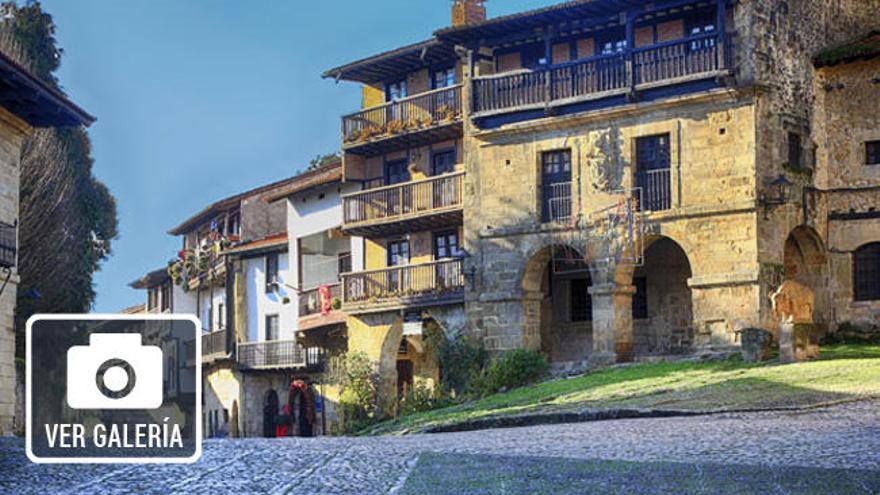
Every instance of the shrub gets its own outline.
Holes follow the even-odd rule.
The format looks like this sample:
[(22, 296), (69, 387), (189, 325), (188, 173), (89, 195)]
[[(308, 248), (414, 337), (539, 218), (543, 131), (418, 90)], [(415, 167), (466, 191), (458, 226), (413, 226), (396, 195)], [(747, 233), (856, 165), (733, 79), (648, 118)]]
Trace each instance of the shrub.
[(428, 387), (422, 384), (416, 384), (410, 388), (400, 402), (400, 411), (401, 415), (407, 415), (419, 412), (445, 407), (450, 405), (455, 401), (447, 394), (442, 391), (433, 391)]
[(329, 371), (329, 381), (339, 386), (340, 390), (339, 408), (341, 413), (343, 431), (350, 433), (357, 431), (377, 420), (378, 405), (377, 394), (379, 379), (376, 366), (364, 352), (350, 352), (330, 358)]
[(880, 327), (869, 324), (858, 324), (847, 321), (839, 323), (836, 331), (827, 333), (821, 340), (821, 345), (836, 344), (880, 344)]
[(538, 352), (521, 349), (513, 349), (505, 352), (493, 359), (483, 371), (476, 385), (482, 395), (489, 395), (504, 390), (526, 385), (539, 379), (549, 368), (549, 364), (544, 356)]
[(466, 398), (481, 393), (475, 386), (479, 379), (487, 360), (487, 354), (484, 348), (473, 340), (463, 336), (459, 337), (451, 340), (444, 339), (437, 346), (437, 354), (441, 370), (441, 383), (447, 394), (457, 398)]

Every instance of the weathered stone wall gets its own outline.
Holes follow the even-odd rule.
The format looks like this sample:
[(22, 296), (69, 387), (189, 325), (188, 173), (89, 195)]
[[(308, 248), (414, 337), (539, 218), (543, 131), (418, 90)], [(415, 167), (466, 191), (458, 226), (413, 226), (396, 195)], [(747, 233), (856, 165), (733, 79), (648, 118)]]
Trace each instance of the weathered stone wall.
[[(218, 428), (228, 435), (232, 435), (234, 428), (231, 424), (233, 417), (233, 409), (238, 408), (239, 412), (239, 432), (242, 423), (241, 410), (241, 377), (239, 373), (233, 370), (231, 365), (212, 365), (203, 372), (203, 432), (207, 438), (209, 431), (209, 424), (213, 414), (218, 416)], [(224, 421), (224, 417), (228, 417), (228, 421)], [(225, 411), (228, 416), (223, 416)], [(215, 430), (214, 435), (218, 435)]]
[[(583, 213), (591, 212), (591, 199), (609, 191), (634, 187), (634, 144), (637, 137), (668, 133), (671, 140), (671, 210), (648, 215), (648, 234), (672, 238), (686, 253), (693, 275), (687, 280), (693, 296), (693, 328), (697, 345), (726, 345), (734, 342), (734, 330), (754, 318), (758, 308), (757, 285), (758, 274), (755, 202), (755, 169), (754, 154), (755, 118), (753, 98), (747, 94), (724, 90), (688, 96), (661, 103), (634, 104), (580, 116), (547, 119), (503, 127), (499, 130), (480, 133), (466, 144), (465, 238), (467, 251), (473, 256), (467, 263), (477, 269), (477, 285), (466, 297), (470, 332), (483, 339), (487, 348), (494, 351), (518, 347), (541, 348), (539, 315), (542, 295), (525, 286), (529, 261), (562, 238), (551, 226), (540, 222), (540, 159), (543, 151), (571, 148), (574, 191), (581, 183)], [(621, 313), (594, 300), (594, 330), (599, 312)], [(624, 282), (631, 284), (631, 268)], [(621, 305), (626, 297), (614, 296)]]
[[(10, 435), (14, 433), (14, 422), (16, 395), (15, 343), (14, 315), (19, 279), (17, 272), (14, 268), (11, 278), (0, 296), (0, 435)], [(23, 139), (32, 131), (28, 125), (0, 107), (0, 220), (11, 225), (19, 219), (19, 200), (20, 152)]]

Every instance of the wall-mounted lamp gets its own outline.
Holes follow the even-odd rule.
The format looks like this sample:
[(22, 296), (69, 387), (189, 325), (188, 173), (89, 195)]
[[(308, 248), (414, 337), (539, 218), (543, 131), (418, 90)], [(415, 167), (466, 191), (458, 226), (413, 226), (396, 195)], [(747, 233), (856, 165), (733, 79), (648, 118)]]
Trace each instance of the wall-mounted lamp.
[(762, 194), (759, 199), (759, 203), (764, 207), (764, 220), (768, 219), (769, 212), (772, 207), (784, 205), (788, 202), (793, 184), (782, 174), (781, 174), (769, 184), (770, 188), (770, 195)]

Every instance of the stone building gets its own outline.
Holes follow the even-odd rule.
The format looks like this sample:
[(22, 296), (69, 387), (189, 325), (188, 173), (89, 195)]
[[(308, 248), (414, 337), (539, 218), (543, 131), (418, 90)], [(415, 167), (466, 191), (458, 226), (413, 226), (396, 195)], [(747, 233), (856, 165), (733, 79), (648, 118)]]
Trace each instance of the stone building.
[[(452, 26), (436, 31), (432, 38), (328, 70), (325, 77), (363, 84), (363, 109), (343, 117), (344, 180), (361, 184), (362, 192), (344, 197), (344, 231), (365, 237), (365, 271), (343, 276), (343, 307), (348, 315), (349, 348), (364, 351), (378, 362), (388, 410), (396, 386), (408, 381), (414, 365), (401, 365), (402, 337), (420, 349), (420, 339), (432, 326), (450, 337), (462, 332), (478, 338), (491, 352), (521, 347), (544, 351), (553, 362), (609, 363), (736, 346), (739, 328), (775, 326), (769, 296), (785, 279), (797, 280), (815, 292), (814, 320), (829, 331), (848, 320), (877, 323), (878, 176), (870, 164), (877, 152), (878, 66), (867, 50), (859, 49), (857, 58), (816, 56), (877, 27), (878, 1), (795, 2), (782, 0), (670, 0), (660, 1), (580, 0), (487, 20), (483, 0), (455, 0)], [(436, 363), (422, 359), (424, 383), (437, 379)]]
[(18, 239), (20, 156), (22, 144), (35, 128), (90, 125), (96, 119), (73, 103), (62, 93), (39, 80), (11, 59), (0, 52), (0, 280), (0, 359), (0, 436), (12, 435), (16, 424), (23, 424), (23, 419), (14, 416), (23, 414), (23, 409), (16, 410), (16, 394), (24, 392), (16, 387), (15, 340), (14, 317), (19, 279), (16, 267), (19, 258), (28, 254), (18, 252)]

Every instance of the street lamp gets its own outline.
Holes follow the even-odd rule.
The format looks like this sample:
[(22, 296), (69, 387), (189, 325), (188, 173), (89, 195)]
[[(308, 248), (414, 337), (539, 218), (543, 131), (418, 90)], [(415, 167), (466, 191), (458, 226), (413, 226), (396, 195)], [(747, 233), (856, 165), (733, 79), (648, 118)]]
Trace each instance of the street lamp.
[(769, 187), (771, 195), (764, 194), (762, 193), (759, 199), (759, 203), (764, 207), (764, 219), (767, 220), (769, 212), (772, 207), (784, 205), (788, 202), (793, 184), (781, 173), (777, 178), (770, 182)]

